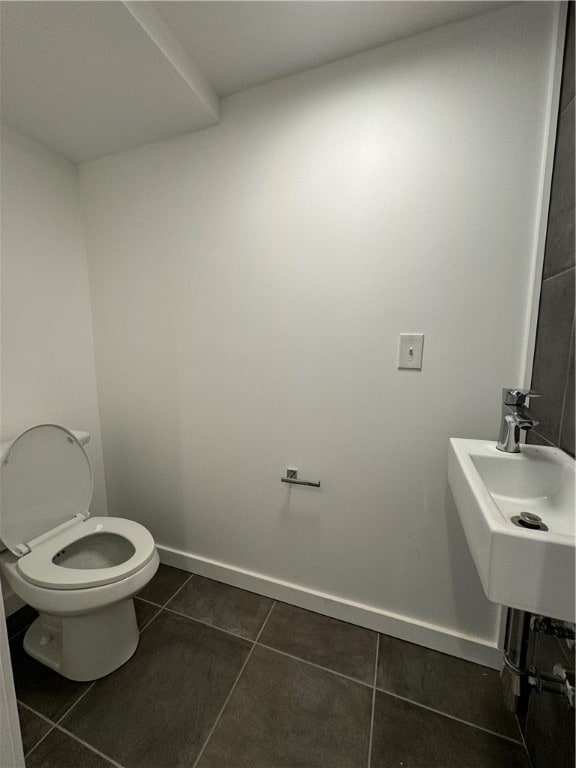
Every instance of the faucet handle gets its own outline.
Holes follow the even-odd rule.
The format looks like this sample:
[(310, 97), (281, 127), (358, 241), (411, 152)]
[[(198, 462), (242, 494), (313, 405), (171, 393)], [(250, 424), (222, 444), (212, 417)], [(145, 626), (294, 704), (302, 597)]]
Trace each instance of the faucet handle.
[(536, 392), (529, 389), (513, 388), (504, 388), (502, 391), (502, 402), (506, 405), (517, 405), (521, 406), (525, 404), (526, 398), (540, 397), (541, 393)]

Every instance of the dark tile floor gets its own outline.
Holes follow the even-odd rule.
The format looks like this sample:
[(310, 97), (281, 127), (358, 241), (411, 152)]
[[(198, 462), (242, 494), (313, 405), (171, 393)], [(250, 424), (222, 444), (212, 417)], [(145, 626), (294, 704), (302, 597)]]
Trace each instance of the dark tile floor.
[(13, 666), (27, 768), (294, 768), (298, 767), (355, 768), (530, 768), (516, 720), (502, 705), (498, 672), (430, 650), (162, 565), (156, 576), (135, 601), (142, 640), (133, 658), (116, 672), (93, 683), (71, 683), (30, 658), (22, 650), (23, 629), (35, 616), (29, 609), (9, 618)]

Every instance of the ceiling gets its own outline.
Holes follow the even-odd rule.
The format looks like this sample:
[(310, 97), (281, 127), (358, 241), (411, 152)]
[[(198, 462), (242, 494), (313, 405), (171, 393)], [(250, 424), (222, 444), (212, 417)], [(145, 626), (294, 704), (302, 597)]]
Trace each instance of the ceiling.
[(218, 123), (220, 98), (254, 86), (505, 5), (501, 2), (376, 1), (270, 2), (167, 2), (2, 2), (0, 6), (1, 119), (77, 163)]
[(154, 3), (156, 9), (211, 82), (220, 96), (226, 96), (268, 81), (324, 64), (442, 25), (491, 10), (503, 4), (495, 2), (440, 2), (427, 0), (410, 2), (388, 0), (384, 2), (342, 1), (299, 2), (295, 0), (260, 2), (174, 2), (168, 0)]

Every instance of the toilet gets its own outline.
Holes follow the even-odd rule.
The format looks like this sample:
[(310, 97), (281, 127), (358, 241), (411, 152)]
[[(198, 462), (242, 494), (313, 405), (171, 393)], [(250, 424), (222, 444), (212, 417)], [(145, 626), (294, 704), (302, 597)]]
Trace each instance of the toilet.
[(114, 517), (91, 517), (89, 510), (93, 487), (92, 468), (82, 444), (90, 439), (88, 433), (75, 433), (57, 424), (42, 424), (26, 430), (10, 443), (3, 444), (0, 459), (0, 544), (8, 549), (0, 553), (0, 569), (14, 592), (41, 614), (26, 631), (23, 648), (32, 657), (70, 679), (80, 681), (94, 680), (109, 674), (128, 660), (136, 650), (139, 639), (133, 596), (149, 582), (158, 568), (159, 560), (154, 541), (148, 530), (136, 522)]

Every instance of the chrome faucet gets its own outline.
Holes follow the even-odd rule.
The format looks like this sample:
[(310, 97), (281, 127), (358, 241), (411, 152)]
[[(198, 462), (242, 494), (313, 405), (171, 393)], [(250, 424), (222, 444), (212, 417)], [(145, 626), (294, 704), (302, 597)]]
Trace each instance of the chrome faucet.
[(515, 389), (503, 388), (502, 393), (502, 406), (500, 431), (497, 445), (497, 449), (505, 452), (514, 453), (520, 452), (520, 430), (529, 430), (539, 423), (525, 405), (526, 398), (537, 397), (541, 395), (528, 389)]

